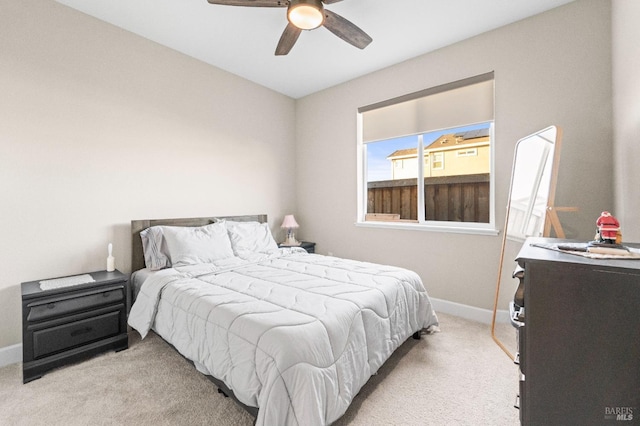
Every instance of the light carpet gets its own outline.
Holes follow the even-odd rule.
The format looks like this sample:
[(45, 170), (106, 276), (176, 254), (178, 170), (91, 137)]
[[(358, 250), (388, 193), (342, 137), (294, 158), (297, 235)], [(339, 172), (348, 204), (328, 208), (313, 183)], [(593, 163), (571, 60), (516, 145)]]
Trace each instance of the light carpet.
[[(231, 400), (218, 393), (216, 387), (170, 346), (152, 332), (142, 342), (137, 332), (131, 331), (128, 350), (100, 355), (82, 362), (57, 369), (28, 384), (22, 384), (21, 363), (0, 368), (0, 425), (184, 425), (251, 426), (255, 420)], [(410, 339), (402, 345), (361, 390), (343, 417), (334, 426), (357, 425), (474, 425), (510, 426), (519, 424), (517, 411), (513, 406), (518, 388), (517, 367), (491, 339), (488, 325), (440, 313), (440, 332), (424, 336), (418, 341)], [(505, 344), (515, 347), (515, 331), (508, 325), (497, 326), (497, 333)]]

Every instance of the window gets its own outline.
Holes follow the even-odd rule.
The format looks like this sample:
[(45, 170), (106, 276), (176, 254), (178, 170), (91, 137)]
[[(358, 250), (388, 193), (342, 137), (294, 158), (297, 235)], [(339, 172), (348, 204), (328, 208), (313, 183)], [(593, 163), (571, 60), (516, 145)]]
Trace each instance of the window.
[(478, 154), (478, 153), (477, 149), (471, 149), (467, 150), (461, 150), (456, 153), (458, 157), (477, 156)]
[(495, 233), (492, 168), (493, 124), (493, 72), (448, 84), (359, 109), (359, 152), (358, 223), (367, 226), (389, 226), (469, 232)]
[(432, 170), (443, 170), (444, 168), (444, 154), (442, 153), (435, 153), (431, 156), (432, 160)]

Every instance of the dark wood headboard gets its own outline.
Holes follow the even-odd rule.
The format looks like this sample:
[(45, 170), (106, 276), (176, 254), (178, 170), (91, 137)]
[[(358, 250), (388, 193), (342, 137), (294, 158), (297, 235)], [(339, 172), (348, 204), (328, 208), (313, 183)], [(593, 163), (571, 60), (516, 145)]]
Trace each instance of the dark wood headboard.
[(131, 272), (145, 268), (144, 256), (140, 232), (149, 227), (161, 225), (170, 226), (182, 226), (186, 227), (201, 226), (207, 225), (213, 223), (219, 219), (223, 219), (242, 222), (251, 221), (256, 221), (262, 223), (267, 222), (267, 214), (262, 214), (258, 215), (226, 216), (203, 217), (195, 218), (161, 219), (131, 220), (132, 252), (131, 250)]

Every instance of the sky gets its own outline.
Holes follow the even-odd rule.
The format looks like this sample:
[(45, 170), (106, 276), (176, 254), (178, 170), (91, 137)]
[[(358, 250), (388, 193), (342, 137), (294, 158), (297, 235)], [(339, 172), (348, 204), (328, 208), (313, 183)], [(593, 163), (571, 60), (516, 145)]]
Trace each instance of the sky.
[[(386, 158), (397, 150), (402, 149), (417, 148), (418, 140), (418, 135), (413, 135), (377, 142), (367, 143), (367, 181), (391, 180), (391, 162)], [(427, 146), (444, 134), (480, 129), (488, 127), (488, 123), (481, 123), (472, 125), (440, 130), (423, 134), (423, 145)]]

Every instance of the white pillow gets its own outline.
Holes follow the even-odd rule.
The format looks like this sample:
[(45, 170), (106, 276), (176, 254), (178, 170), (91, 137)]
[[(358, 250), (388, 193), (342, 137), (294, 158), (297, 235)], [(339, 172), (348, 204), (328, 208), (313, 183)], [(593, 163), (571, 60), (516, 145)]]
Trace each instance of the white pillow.
[(239, 255), (248, 252), (264, 252), (279, 248), (272, 235), (267, 223), (251, 222), (241, 222), (225, 221), (229, 235), (234, 254)]
[(166, 242), (171, 264), (175, 266), (189, 265), (203, 263), (210, 263), (214, 261), (234, 256), (229, 237), (224, 223), (216, 223), (200, 227), (178, 227), (166, 226), (162, 229)]
[(146, 267), (151, 270), (157, 270), (172, 266), (171, 265), (167, 248), (163, 236), (163, 226), (154, 226), (141, 231), (140, 235), (142, 242), (145, 264)]

